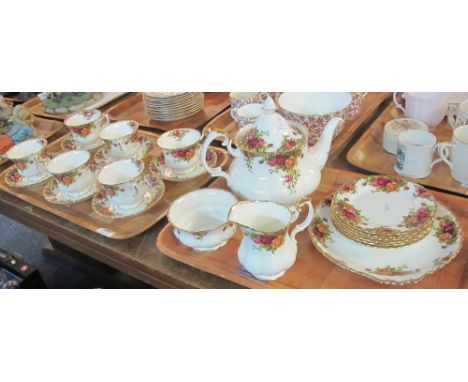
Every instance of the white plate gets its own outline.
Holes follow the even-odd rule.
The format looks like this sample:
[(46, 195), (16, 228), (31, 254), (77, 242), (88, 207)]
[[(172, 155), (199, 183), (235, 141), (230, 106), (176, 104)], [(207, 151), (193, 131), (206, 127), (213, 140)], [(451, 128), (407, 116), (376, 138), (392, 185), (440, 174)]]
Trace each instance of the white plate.
[[(333, 225), (330, 218), (330, 200), (326, 199), (317, 205), (315, 217), (309, 228), (310, 237), (316, 248), (327, 258), (341, 267), (364, 276), (381, 283), (396, 285), (419, 281), (427, 275), (440, 269), (447, 264), (460, 252), (463, 241), (463, 233), (460, 225), (455, 216), (444, 206), (438, 203), (438, 212), (431, 231), (427, 237), (416, 243), (408, 246), (396, 248), (379, 248), (366, 246), (353, 241), (340, 233)], [(446, 233), (441, 229), (444, 225)]]

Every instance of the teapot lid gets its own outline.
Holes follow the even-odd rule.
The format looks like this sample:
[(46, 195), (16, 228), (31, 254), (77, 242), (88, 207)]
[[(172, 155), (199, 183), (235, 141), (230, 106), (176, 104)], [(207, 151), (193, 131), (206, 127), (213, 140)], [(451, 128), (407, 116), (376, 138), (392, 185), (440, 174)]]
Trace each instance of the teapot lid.
[(305, 144), (306, 138), (302, 132), (298, 129), (289, 125), (287, 121), (278, 113), (276, 113), (276, 106), (272, 98), (268, 96), (263, 103), (263, 108), (264, 114), (258, 117), (254, 124), (247, 125), (240, 130), (236, 136), (236, 145), (242, 150), (257, 155), (265, 153), (274, 153), (278, 151), (289, 151), (296, 150)]

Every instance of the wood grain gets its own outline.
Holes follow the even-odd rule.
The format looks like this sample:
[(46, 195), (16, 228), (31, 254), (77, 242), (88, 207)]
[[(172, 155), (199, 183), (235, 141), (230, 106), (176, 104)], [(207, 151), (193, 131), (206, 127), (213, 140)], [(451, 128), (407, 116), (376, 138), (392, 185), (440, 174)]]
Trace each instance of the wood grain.
[[(352, 120), (346, 122), (343, 131), (333, 140), (329, 156), (331, 158), (338, 154), (342, 148), (346, 145), (354, 134), (356, 134), (365, 121), (372, 117), (373, 113), (377, 111), (378, 107), (385, 101), (391, 97), (391, 93), (377, 92), (372, 92), (367, 94), (363, 101), (360, 112), (357, 117)], [(229, 108), (208, 123), (203, 129), (204, 134), (206, 134), (208, 130), (216, 130), (224, 133), (228, 135), (230, 139), (234, 139), (235, 135), (238, 130), (237, 124), (230, 114), (230, 108)], [(222, 137), (217, 139), (222, 141)]]
[[(42, 194), (45, 183), (27, 188), (11, 188), (6, 185), (4, 178), (7, 169), (0, 176), (0, 189), (16, 197), (42, 209), (52, 213), (89, 230), (113, 239), (126, 239), (138, 235), (152, 226), (166, 215), (169, 207), (173, 200), (185, 193), (200, 188), (212, 178), (207, 174), (188, 182), (178, 183), (165, 181), (165, 192), (160, 201), (143, 214), (129, 218), (115, 219), (106, 218), (96, 214), (92, 209), (90, 200), (66, 206), (53, 204), (46, 201)], [(228, 160), (227, 152), (218, 148), (212, 148), (217, 151), (218, 159), (217, 166), (224, 166)], [(61, 151), (60, 145), (65, 136), (48, 145), (48, 151), (52, 153)], [(156, 141), (159, 135), (155, 133), (144, 131), (138, 133)], [(152, 157), (160, 153), (159, 148), (155, 148), (144, 160), (147, 166)]]
[[(405, 117), (391, 102), (378, 118), (373, 122), (347, 154), (347, 158), (349, 162), (358, 167), (375, 174), (395, 175), (394, 167), (396, 158), (395, 156), (385, 151), (382, 147), (384, 126), (389, 120), (396, 118)], [(425, 178), (412, 180), (418, 183), (445, 191), (454, 192), (464, 196), (468, 196), (468, 189), (461, 186), (459, 182), (452, 178), (449, 167), (444, 163), (437, 163), (433, 168), (431, 175)], [(445, 118), (442, 123), (433, 132), (436, 136), (438, 142), (451, 141), (453, 132), (451, 127)]]
[(143, 97), (142, 93), (137, 93), (116, 104), (107, 111), (112, 120), (134, 120), (138, 122), (141, 127), (143, 127), (165, 131), (183, 127), (197, 129), (202, 127), (209, 121), (228, 107), (230, 102), (228, 93), (213, 93), (205, 92), (204, 108), (199, 112), (191, 116), (180, 120), (169, 122), (158, 121), (150, 119), (144, 107)]
[[(169, 223), (161, 231), (157, 238), (156, 243), (159, 250), (169, 257), (202, 270), (250, 288), (390, 288), (390, 286), (380, 284), (364, 277), (345, 270), (330, 262), (317, 251), (311, 241), (306, 230), (297, 235), (298, 245), (298, 254), (296, 262), (292, 268), (287, 271), (285, 275), (277, 280), (269, 282), (259, 281), (241, 271), (237, 256), (237, 251), (241, 238), (241, 233), (237, 232), (225, 247), (210, 253), (202, 253), (196, 252), (181, 244), (172, 233), (172, 227)], [(404, 286), (399, 288), (457, 288), (462, 287), (462, 280), (468, 253), (468, 249), (465, 242), (463, 248), (457, 257), (449, 264), (441, 270), (427, 277), (418, 283)], [(346, 171), (325, 168), (322, 174), (322, 182), (311, 198), (314, 203), (318, 203), (322, 199), (333, 192), (341, 185), (358, 178), (362, 175)], [(443, 203), (455, 213), (465, 228), (464, 233), (468, 238), (468, 203), (456, 196), (434, 192), (437, 199)], [(218, 179), (210, 187), (217, 187), (226, 188), (225, 179)]]

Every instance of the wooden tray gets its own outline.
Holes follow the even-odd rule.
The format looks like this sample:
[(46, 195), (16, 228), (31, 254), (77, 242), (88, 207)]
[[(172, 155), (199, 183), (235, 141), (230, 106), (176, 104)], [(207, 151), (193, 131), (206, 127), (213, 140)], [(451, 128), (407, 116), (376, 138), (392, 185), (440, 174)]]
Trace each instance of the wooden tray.
[(157, 121), (150, 119), (144, 108), (143, 96), (141, 93), (137, 93), (123, 100), (108, 110), (108, 114), (112, 120), (135, 120), (143, 127), (157, 129), (166, 131), (181, 127), (192, 128), (200, 128), (230, 105), (229, 93), (205, 93), (204, 108), (199, 112), (189, 117), (176, 121), (169, 122)]
[[(391, 97), (391, 93), (379, 93), (373, 92), (367, 94), (363, 101), (359, 115), (351, 121), (346, 121), (344, 130), (333, 140), (329, 155), (330, 159), (337, 155), (339, 152), (363, 124), (367, 120), (369, 119), (382, 103)], [(232, 139), (233, 139), (238, 130), (237, 124), (231, 116), (230, 108), (211, 120), (203, 129), (204, 134), (208, 129), (215, 130), (225, 133)], [(217, 139), (221, 141), (223, 139), (219, 138)]]
[[(23, 104), (26, 107), (30, 108), (32, 113), (35, 115), (50, 119), (63, 120), (67, 117), (68, 114), (50, 114), (44, 111), (42, 107), (42, 100), (38, 97), (34, 97)], [(94, 103), (86, 108), (97, 108), (103, 111), (106, 111), (128, 93), (122, 92), (105, 92), (102, 98), (98, 100)]]
[[(218, 250), (210, 253), (204, 253), (196, 252), (181, 244), (172, 233), (172, 227), (169, 223), (162, 230), (156, 240), (156, 245), (161, 252), (171, 258), (217, 276), (250, 288), (389, 288), (390, 286), (380, 284), (364, 277), (343, 269), (334, 264), (321, 255), (315, 248), (306, 230), (297, 235), (299, 251), (296, 262), (292, 268), (288, 270), (284, 276), (274, 281), (261, 281), (255, 279), (241, 270), (237, 257), (237, 250), (242, 235), (239, 231), (225, 246)], [(455, 259), (441, 270), (429, 275), (419, 283), (406, 285), (400, 288), (455, 288), (462, 287), (462, 280), (468, 253), (466, 238), (461, 251)], [(322, 171), (322, 182), (312, 197), (314, 204), (333, 192), (341, 185), (358, 178), (363, 175), (346, 171), (326, 168)], [(455, 213), (464, 227), (464, 236), (468, 238), (468, 203), (459, 197), (434, 191), (436, 198), (442, 202)], [(210, 187), (226, 188), (225, 179), (217, 179)]]
[[(396, 157), (384, 150), (382, 146), (384, 126), (386, 122), (395, 118), (404, 117), (402, 113), (391, 102), (382, 113), (363, 134), (347, 154), (348, 161), (355, 166), (376, 174), (383, 174), (387, 175), (396, 174), (394, 168)], [(433, 168), (431, 175), (425, 178), (419, 179), (414, 179), (415, 182), (446, 191), (454, 192), (463, 195), (468, 195), (468, 188), (461, 187), (460, 183), (453, 179), (449, 167), (444, 163), (437, 163)], [(445, 120), (432, 132), (436, 135), (438, 142), (448, 141), (452, 141), (452, 129), (447, 120)]]
[[(33, 115), (32, 118), (32, 126), (39, 136), (47, 139), (53, 136), (63, 128), (63, 123), (59, 121), (51, 120), (38, 117)], [(8, 161), (9, 160), (0, 155), (0, 165)]]
[(6, 100), (14, 104), (15, 105), (24, 103), (35, 97), (35, 96), (30, 97), (26, 99), (20, 99), (18, 93), (19, 95), (19, 92), (9, 96), (3, 96), (5, 100)]
[[(92, 209), (90, 200), (67, 206), (53, 204), (49, 203), (43, 198), (42, 193), (45, 183), (29, 188), (11, 188), (6, 185), (4, 178), (6, 170), (0, 174), (0, 189), (10, 194), (35, 206), (43, 209), (89, 230), (110, 238), (117, 239), (124, 239), (136, 236), (149, 228), (165, 216), (172, 201), (181, 195), (185, 193), (202, 187), (212, 178), (207, 174), (191, 181), (180, 183), (165, 181), (165, 192), (160, 201), (154, 206), (144, 213), (138, 216), (121, 219), (113, 219), (101, 217), (95, 213)], [(218, 160), (216, 166), (223, 166), (227, 163), (228, 157), (227, 152), (221, 149), (212, 147), (217, 152)], [(52, 153), (61, 151), (60, 145), (66, 135), (48, 146), (48, 151)], [(155, 147), (144, 160), (147, 166), (153, 156), (160, 153), (159, 149)], [(140, 131), (139, 134), (144, 135), (156, 140), (159, 135), (151, 132), (144, 131)]]

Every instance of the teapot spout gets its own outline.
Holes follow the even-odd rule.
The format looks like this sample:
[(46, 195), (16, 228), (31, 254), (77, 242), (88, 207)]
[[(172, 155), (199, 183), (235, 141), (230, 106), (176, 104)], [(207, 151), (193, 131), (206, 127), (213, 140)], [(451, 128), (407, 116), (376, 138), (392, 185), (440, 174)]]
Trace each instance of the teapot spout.
[(327, 123), (319, 140), (314, 146), (309, 149), (309, 153), (313, 160), (320, 169), (324, 167), (328, 157), (330, 149), (333, 136), (336, 129), (341, 122), (342, 124), (344, 120), (341, 118), (333, 118)]

